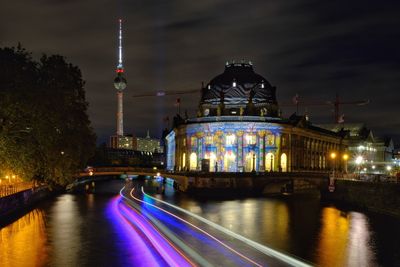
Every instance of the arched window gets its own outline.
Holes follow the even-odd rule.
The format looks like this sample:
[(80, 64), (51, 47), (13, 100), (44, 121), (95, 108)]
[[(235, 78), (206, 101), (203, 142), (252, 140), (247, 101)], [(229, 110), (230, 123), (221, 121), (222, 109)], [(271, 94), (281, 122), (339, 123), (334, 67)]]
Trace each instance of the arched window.
[(246, 155), (245, 160), (245, 172), (250, 172), (254, 170), (257, 170), (257, 155), (254, 154), (254, 152), (250, 152)]
[(270, 152), (268, 153), (267, 154), (265, 160), (266, 171), (274, 171), (274, 155)]
[(190, 166), (189, 164), (190, 170), (196, 170), (197, 168), (197, 157), (196, 153), (192, 152), (194, 153), (191, 153), (190, 158)]
[(282, 172), (287, 172), (287, 156), (284, 152), (281, 156), (281, 168)]
[(231, 151), (227, 152), (226, 152), (224, 156), (224, 171), (229, 172), (236, 172), (236, 155)]
[(214, 172), (215, 171), (216, 157), (215, 153), (211, 152), (212, 153), (207, 153), (205, 156), (205, 158), (210, 160), (210, 166), (209, 170), (210, 172)]

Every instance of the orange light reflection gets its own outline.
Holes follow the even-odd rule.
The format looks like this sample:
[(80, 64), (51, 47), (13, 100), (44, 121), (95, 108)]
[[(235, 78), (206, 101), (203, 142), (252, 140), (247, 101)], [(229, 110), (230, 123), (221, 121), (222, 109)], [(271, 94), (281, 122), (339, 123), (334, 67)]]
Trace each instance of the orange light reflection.
[(47, 242), (47, 235), (45, 226), (44, 211), (37, 209), (35, 209), (11, 224), (1, 229), (0, 230), (0, 266), (44, 266), (48, 259), (48, 253), (46, 244)]

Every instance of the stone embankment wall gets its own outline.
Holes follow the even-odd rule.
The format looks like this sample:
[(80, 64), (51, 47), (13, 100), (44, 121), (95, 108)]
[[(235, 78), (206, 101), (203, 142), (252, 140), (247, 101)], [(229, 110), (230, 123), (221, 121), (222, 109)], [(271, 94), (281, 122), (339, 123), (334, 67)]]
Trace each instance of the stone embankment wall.
[(335, 191), (331, 193), (327, 191), (322, 192), (322, 198), (326, 200), (337, 201), (357, 206), (361, 208), (376, 212), (382, 213), (398, 217), (400, 218), (400, 183), (366, 182), (343, 180), (335, 180)]
[(0, 198), (0, 219), (4, 219), (9, 216), (19, 211), (32, 206), (42, 199), (49, 196), (51, 193), (47, 187), (41, 187), (39, 188), (26, 190), (4, 197)]

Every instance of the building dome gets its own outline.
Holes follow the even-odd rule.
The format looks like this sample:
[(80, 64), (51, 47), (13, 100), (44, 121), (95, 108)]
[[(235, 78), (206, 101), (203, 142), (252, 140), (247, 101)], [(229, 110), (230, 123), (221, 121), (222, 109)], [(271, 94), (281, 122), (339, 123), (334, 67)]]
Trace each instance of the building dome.
[[(278, 110), (278, 104), (276, 98), (276, 88), (272, 86), (264, 77), (254, 72), (253, 67), (251, 63), (227, 63), (224, 72), (211, 80), (202, 90), (200, 106), (205, 116), (214, 109), (222, 105), (228, 112), (220, 110), (220, 115), (234, 115), (239, 113), (235, 109), (242, 109), (242, 113), (246, 108), (247, 114), (240, 115), (258, 115), (277, 116)], [(234, 111), (233, 113), (229, 111)]]

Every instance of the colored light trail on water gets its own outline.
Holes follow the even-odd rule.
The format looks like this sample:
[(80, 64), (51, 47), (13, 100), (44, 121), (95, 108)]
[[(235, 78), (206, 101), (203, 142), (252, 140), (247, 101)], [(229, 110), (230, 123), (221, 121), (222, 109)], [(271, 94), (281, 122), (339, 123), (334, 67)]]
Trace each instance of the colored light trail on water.
[[(256, 242), (221, 226), (198, 215), (167, 202), (153, 197), (145, 193), (142, 185), (141, 190), (144, 196), (144, 197), (152, 199), (152, 200), (166, 205), (197, 219), (202, 222), (212, 227), (217, 230), (245, 243), (268, 256), (275, 258), (291, 266), (306, 267), (312, 266), (295, 258), (278, 251)], [(149, 205), (156, 207), (155, 205), (144, 202)], [(131, 190), (131, 196), (133, 195)]]
[[(217, 230), (223, 234), (240, 241), (244, 244), (274, 259), (272, 262), (277, 260), (282, 263), (292, 266), (308, 267), (310, 265), (290, 256), (272, 249), (231, 231), (198, 215), (159, 199), (153, 197), (145, 193), (142, 186), (140, 191), (133, 188), (129, 191), (125, 191), (125, 187), (120, 190), (120, 197), (114, 200), (115, 214), (124, 225), (122, 228), (133, 230), (141, 233), (141, 236), (136, 234), (135, 238), (141, 238), (145, 240), (141, 242), (148, 251), (149, 260), (152, 261), (151, 266), (194, 266), (198, 265), (203, 266), (211, 266), (225, 263), (231, 266), (267, 266), (263, 259), (261, 264), (258, 259), (251, 259), (249, 254), (240, 252), (225, 242), (208, 231), (178, 215), (182, 213), (203, 223)], [(176, 214), (159, 206), (165, 205), (178, 211)], [(195, 250), (192, 241), (198, 245)], [(213, 255), (208, 255), (206, 251), (210, 251)], [(218, 259), (222, 260), (218, 264)], [(207, 255), (207, 259), (203, 256)]]
[(113, 199), (108, 208), (108, 212), (113, 221), (117, 226), (125, 240), (129, 245), (128, 249), (135, 249), (135, 254), (139, 256), (132, 259), (132, 264), (137, 267), (138, 265), (145, 266), (194, 266), (196, 265), (192, 262), (184, 255), (155, 228), (141, 215), (135, 210), (124, 204), (121, 197), (117, 197)]
[[(214, 241), (234, 254), (235, 254), (244, 260), (246, 261), (244, 262), (240, 262), (241, 266), (250, 264), (255, 266), (259, 266), (261, 267), (262, 265), (251, 259), (233, 248), (224, 242), (214, 236), (208, 232), (180, 217), (168, 211), (150, 203), (139, 199), (133, 195), (134, 190), (133, 188), (130, 192), (130, 196), (134, 199), (139, 202), (157, 209), (182, 222), (188, 225), (201, 233), (210, 239)], [(153, 201), (157, 201), (158, 200), (146, 194), (144, 194), (144, 199), (149, 198)], [(204, 241), (204, 238), (203, 240), (200, 241)]]

